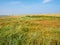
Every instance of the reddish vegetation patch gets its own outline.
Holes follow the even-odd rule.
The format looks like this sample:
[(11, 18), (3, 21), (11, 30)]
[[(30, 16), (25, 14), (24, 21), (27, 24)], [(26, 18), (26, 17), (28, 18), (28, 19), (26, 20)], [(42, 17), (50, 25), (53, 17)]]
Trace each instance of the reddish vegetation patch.
[(54, 20), (40, 20), (42, 21), (36, 20), (31, 20), (28, 22), (35, 24), (37, 24), (43, 26), (47, 26), (52, 27), (50, 26), (55, 27), (60, 26), (60, 21)]

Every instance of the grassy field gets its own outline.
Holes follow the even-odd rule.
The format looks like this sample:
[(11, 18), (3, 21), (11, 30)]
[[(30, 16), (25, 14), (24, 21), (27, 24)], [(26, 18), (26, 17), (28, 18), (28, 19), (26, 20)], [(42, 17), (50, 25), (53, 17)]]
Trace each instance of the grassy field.
[(44, 15), (46, 16), (42, 15), (26, 15), (24, 16), (4, 16), (0, 17), (0, 45), (60, 45), (60, 16), (55, 15), (57, 16)]

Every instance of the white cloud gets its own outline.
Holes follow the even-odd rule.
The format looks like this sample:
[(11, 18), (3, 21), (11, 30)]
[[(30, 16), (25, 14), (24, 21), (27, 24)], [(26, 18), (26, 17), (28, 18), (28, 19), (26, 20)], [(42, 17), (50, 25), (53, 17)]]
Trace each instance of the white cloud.
[(43, 0), (43, 3), (47, 3), (53, 1), (51, 0)]

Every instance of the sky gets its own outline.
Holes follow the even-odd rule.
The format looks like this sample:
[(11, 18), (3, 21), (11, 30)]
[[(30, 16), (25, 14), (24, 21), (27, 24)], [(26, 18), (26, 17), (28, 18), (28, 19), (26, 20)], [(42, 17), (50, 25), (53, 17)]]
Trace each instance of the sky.
[(60, 0), (0, 0), (0, 15), (9, 15), (22, 14), (53, 14), (60, 13)]

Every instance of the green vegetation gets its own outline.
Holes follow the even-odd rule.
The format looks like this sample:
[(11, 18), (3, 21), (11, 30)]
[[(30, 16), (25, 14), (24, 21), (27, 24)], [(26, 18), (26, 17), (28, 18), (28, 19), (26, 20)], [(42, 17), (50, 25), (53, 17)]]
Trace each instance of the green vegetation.
[(30, 16), (26, 15), (28, 16), (11, 16), (1, 17), (0, 20), (0, 45), (60, 45), (60, 17), (52, 16), (42, 16), (34, 15), (36, 16), (32, 15)]

